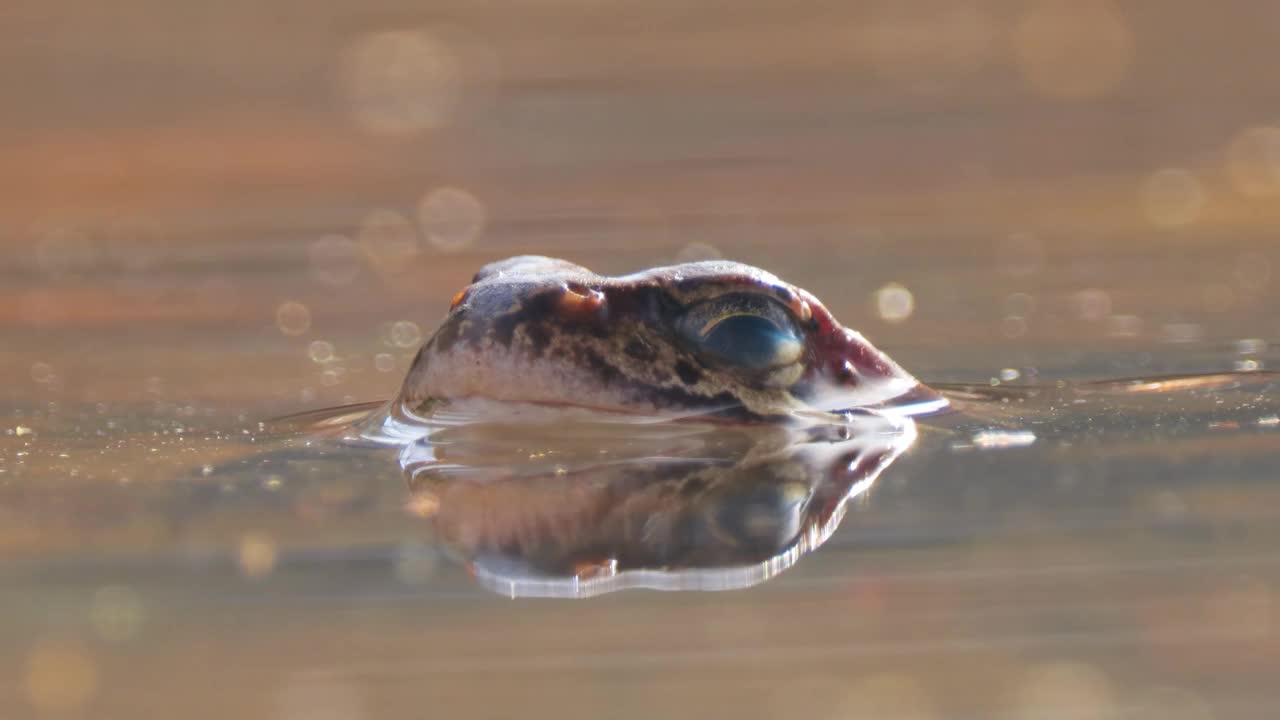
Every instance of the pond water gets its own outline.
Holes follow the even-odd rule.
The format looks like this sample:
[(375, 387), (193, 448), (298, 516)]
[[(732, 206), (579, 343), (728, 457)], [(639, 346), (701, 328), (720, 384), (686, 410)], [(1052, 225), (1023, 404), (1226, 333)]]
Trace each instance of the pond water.
[[(0, 606), (0, 716), (253, 718), (677, 716), (896, 718), (1269, 718), (1280, 704), (1280, 382), (1280, 276), (1278, 99), (1248, 79), (1278, 60), (1269, 30), (1280, 17), (1262, 3), (1218, 15), (1191, 1), (1152, 8), (1106, 3), (828, 4), (786, 13), (762, 3), (693, 12), (671, 6), (326, 3), (273, 15), (249, 3), (204, 8), (137, 0), (112, 10), (18, 8), (0, 29), (15, 94), (0, 130)], [(278, 417), (390, 398), (454, 294), (483, 263), (525, 251), (562, 256), (605, 274), (718, 255), (761, 266), (811, 291), (920, 379), (949, 389), (958, 410), (915, 420), (862, 418), (845, 437), (633, 428), (454, 429), (444, 445), (341, 443), (341, 425)], [(652, 488), (690, 484), (704, 489), (671, 499)]]

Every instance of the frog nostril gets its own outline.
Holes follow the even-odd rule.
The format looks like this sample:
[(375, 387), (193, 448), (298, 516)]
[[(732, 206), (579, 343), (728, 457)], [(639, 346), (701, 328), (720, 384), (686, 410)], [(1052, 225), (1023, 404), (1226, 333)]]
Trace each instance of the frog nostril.
[(833, 373), (835, 378), (838, 382), (851, 384), (856, 383), (857, 377), (857, 371), (851, 362), (845, 360), (836, 367)]

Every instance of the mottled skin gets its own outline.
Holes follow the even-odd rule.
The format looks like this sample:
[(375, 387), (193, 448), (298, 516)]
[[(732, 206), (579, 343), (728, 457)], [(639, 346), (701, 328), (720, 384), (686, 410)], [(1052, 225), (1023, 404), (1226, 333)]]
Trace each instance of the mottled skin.
[[(753, 421), (781, 419), (800, 411), (826, 411), (882, 404), (909, 396), (916, 400), (930, 392), (859, 334), (839, 324), (815, 296), (758, 268), (727, 261), (687, 263), (616, 277), (601, 276), (565, 260), (523, 255), (485, 266), (454, 299), (448, 317), (418, 353), (399, 396), (404, 410), (424, 417), (442, 404), (478, 400), (574, 407), (613, 412), (669, 416), (706, 416)], [(761, 371), (733, 365), (689, 340), (690, 318), (699, 318), (724, 306), (762, 308), (772, 313), (785, 312), (802, 343), (795, 361)]]

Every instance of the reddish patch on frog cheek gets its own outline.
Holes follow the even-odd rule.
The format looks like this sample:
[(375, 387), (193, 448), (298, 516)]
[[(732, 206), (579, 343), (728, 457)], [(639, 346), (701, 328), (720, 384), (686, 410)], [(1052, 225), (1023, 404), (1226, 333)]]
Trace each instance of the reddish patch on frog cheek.
[(885, 359), (882, 354), (857, 333), (839, 324), (826, 308), (812, 296), (803, 298), (812, 314), (810, 338), (810, 348), (813, 355), (806, 377), (811, 380), (820, 375), (839, 384), (857, 386), (862, 379), (889, 378), (897, 374), (892, 364)]

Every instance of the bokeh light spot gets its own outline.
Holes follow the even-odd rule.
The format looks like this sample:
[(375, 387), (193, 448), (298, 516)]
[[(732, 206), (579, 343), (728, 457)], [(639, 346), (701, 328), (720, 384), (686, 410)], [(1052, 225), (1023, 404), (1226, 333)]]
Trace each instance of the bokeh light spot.
[(1280, 127), (1250, 127), (1242, 131), (1233, 138), (1226, 151), (1226, 168), (1235, 189), (1242, 194), (1250, 196), (1266, 196), (1280, 194)]
[(363, 130), (375, 135), (404, 137), (446, 125), (456, 110), (463, 85), (460, 64), (449, 46), (431, 33), (420, 30), (396, 30), (369, 34), (356, 40), (346, 51), (341, 61), (339, 76), (340, 89), (354, 119)]
[(335, 359), (335, 349), (331, 342), (323, 340), (314, 340), (308, 346), (308, 357), (314, 362), (320, 364), (326, 363)]
[(1003, 318), (1000, 325), (1001, 333), (1008, 338), (1018, 338), (1024, 336), (1028, 330), (1028, 325), (1027, 320), (1023, 317), (1015, 315), (1011, 315)]
[(55, 376), (53, 367), (49, 364), (44, 362), (36, 362), (31, 365), (30, 372), (31, 379), (38, 384), (45, 384), (50, 382)]
[(1117, 87), (1129, 74), (1134, 54), (1133, 39), (1127, 22), (1118, 9), (1108, 0), (1041, 0), (1030, 7), (1014, 28), (1013, 45), (1017, 66), (1029, 88), (1037, 94), (1060, 100), (1084, 100), (1104, 96)]
[(675, 258), (676, 262), (680, 263), (722, 259), (723, 255), (718, 248), (704, 242), (693, 242), (686, 245), (678, 251)]
[(904, 674), (886, 672), (869, 674), (854, 681), (840, 703), (840, 712), (833, 717), (850, 718), (892, 718), (896, 720), (931, 720), (938, 717), (932, 701), (924, 687), (916, 680)]
[(1111, 718), (1115, 710), (1110, 682), (1100, 670), (1091, 665), (1077, 662), (1064, 661), (1039, 664), (1027, 671), (1015, 693), (1011, 717), (1051, 720), (1064, 720), (1082, 718)]
[(303, 303), (296, 301), (285, 301), (276, 308), (276, 324), (281, 333), (290, 336), (296, 336), (304, 334), (311, 328), (311, 316), (309, 308)]
[(1141, 202), (1144, 213), (1151, 223), (1163, 227), (1176, 227), (1191, 224), (1199, 218), (1204, 201), (1204, 192), (1201, 184), (1194, 174), (1184, 169), (1168, 168), (1154, 172), (1144, 180), (1141, 187)]
[(902, 322), (910, 317), (914, 309), (914, 298), (911, 292), (905, 287), (897, 283), (890, 283), (878, 289), (875, 295), (878, 315), (887, 322), (894, 323)]
[(1102, 320), (1110, 316), (1112, 306), (1111, 297), (1106, 291), (1094, 288), (1077, 291), (1072, 297), (1072, 303), (1078, 317), (1083, 320), (1092, 322)]
[(128, 586), (105, 586), (94, 592), (90, 609), (90, 616), (92, 624), (99, 636), (108, 641), (121, 642), (133, 637), (141, 627), (144, 619), (144, 609), (140, 595)]
[(277, 558), (277, 547), (274, 541), (270, 536), (259, 533), (247, 533), (240, 540), (237, 553), (238, 566), (244, 576), (255, 579), (262, 578), (270, 574), (274, 569)]
[(358, 242), (377, 270), (382, 273), (393, 274), (406, 271), (410, 268), (409, 262), (419, 251), (418, 234), (410, 220), (400, 213), (385, 209), (371, 211), (362, 221)]
[(1142, 319), (1137, 316), (1129, 314), (1120, 314), (1110, 316), (1107, 321), (1107, 334), (1112, 337), (1119, 338), (1132, 338), (1137, 337), (1141, 334), (1142, 326)]
[(77, 643), (56, 641), (39, 643), (32, 651), (27, 660), (25, 679), (25, 690), (31, 705), (41, 712), (53, 714), (74, 712), (83, 708), (96, 694), (98, 687), (98, 670), (96, 664), (84, 648)]
[(356, 244), (347, 237), (340, 235), (327, 235), (313, 242), (308, 250), (311, 273), (316, 280), (327, 285), (339, 286), (351, 283), (360, 273), (360, 259)]
[(474, 243), (485, 227), (487, 215), (484, 205), (472, 194), (459, 188), (444, 187), (431, 190), (419, 203), (418, 216), (423, 233), (432, 246), (444, 251), (458, 251)]
[(417, 346), (421, 341), (422, 337), (420, 328), (417, 323), (405, 320), (401, 320), (392, 324), (389, 331), (389, 336), (393, 345), (402, 348), (412, 348)]

